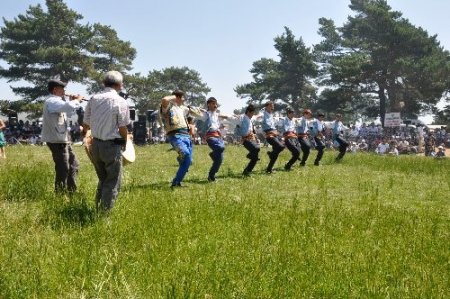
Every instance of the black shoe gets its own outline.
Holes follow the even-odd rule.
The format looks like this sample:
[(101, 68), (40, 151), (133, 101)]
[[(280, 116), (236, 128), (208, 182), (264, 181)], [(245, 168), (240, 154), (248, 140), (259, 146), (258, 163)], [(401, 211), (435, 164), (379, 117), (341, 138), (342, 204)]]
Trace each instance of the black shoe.
[(245, 171), (245, 169), (242, 174), (244, 177), (249, 177), (250, 176), (250, 172), (249, 171)]
[(180, 184), (182, 183), (172, 183), (171, 187), (172, 189), (176, 188), (185, 187)]
[(286, 171), (290, 171), (291, 170), (291, 166), (289, 165), (285, 165), (284, 168)]
[(319, 162), (314, 162), (315, 167), (316, 166), (320, 166)]
[(214, 177), (208, 177), (208, 182), (215, 182), (216, 180), (216, 178)]
[(266, 170), (266, 174), (272, 174), (276, 171), (271, 170)]
[(307, 163), (304, 162), (300, 163), (301, 168), (302, 167), (305, 167), (307, 165), (305, 164)]

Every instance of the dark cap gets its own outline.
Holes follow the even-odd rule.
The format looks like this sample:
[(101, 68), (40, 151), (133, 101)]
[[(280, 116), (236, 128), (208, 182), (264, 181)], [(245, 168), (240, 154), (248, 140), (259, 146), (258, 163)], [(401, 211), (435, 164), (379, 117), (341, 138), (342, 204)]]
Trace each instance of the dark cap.
[(66, 83), (61, 81), (61, 80), (56, 79), (52, 79), (48, 81), (48, 90), (51, 91), (54, 87), (61, 86), (59, 87), (64, 87), (68, 84)]
[(173, 90), (172, 95), (173, 95), (182, 97), (184, 94), (185, 93), (181, 90), (178, 89), (174, 91)]
[(319, 117), (323, 117), (326, 115), (322, 112), (318, 112), (317, 115)]

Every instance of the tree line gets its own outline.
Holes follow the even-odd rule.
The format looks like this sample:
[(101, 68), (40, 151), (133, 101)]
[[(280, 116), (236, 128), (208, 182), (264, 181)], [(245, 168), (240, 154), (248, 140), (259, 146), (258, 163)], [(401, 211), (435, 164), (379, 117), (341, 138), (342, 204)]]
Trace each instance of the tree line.
[[(278, 108), (292, 107), (299, 114), (304, 107), (329, 113), (341, 112), (355, 119), (380, 116), (383, 123), (385, 112), (401, 112), (403, 117), (413, 118), (424, 112), (434, 112), (438, 120), (450, 124), (450, 106), (439, 112), (435, 105), (442, 99), (447, 99), (450, 83), (450, 54), (440, 45), (436, 35), (429, 35), (425, 29), (415, 26), (398, 11), (393, 11), (385, 0), (349, 0), (352, 13), (340, 27), (331, 19), (319, 18), (321, 42), (309, 48), (286, 26), (282, 34), (274, 38), (274, 46), (278, 53), (278, 58), (262, 58), (254, 62), (251, 69), (252, 81), (235, 87), (236, 94), (247, 102), (259, 105), (269, 99), (277, 102)], [(145, 75), (130, 72), (136, 53), (130, 42), (121, 40), (113, 28), (100, 24), (81, 24), (83, 16), (72, 10), (61, 0), (46, 0), (47, 11), (39, 5), (29, 7), (27, 11), (10, 21), (4, 19), (4, 26), (0, 28), (0, 59), (8, 63), (9, 68), (0, 68), (0, 76), (11, 82), (26, 81), (28, 85), (21, 87), (12, 87), (13, 92), (21, 97), (21, 101), (0, 101), (0, 107), (39, 113), (40, 105), (39, 98), (47, 93), (45, 86), (48, 78), (57, 77), (63, 80), (85, 84), (90, 93), (98, 90), (102, 72), (114, 69), (125, 73), (128, 94), (134, 99), (137, 109), (143, 111), (157, 108), (160, 98), (175, 89), (185, 90), (188, 103), (196, 105), (203, 104), (210, 89), (197, 71), (184, 67), (171, 66), (160, 70), (154, 70)]]

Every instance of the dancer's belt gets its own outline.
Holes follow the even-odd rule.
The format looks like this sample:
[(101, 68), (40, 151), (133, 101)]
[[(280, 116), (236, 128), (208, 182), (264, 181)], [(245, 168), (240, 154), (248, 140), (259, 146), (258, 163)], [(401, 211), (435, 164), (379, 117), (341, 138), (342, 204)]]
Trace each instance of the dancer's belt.
[(277, 137), (278, 134), (272, 130), (273, 131), (266, 131), (265, 133), (265, 137), (268, 138), (273, 138)]
[(206, 134), (205, 138), (207, 139), (210, 138), (217, 138), (221, 137), (221, 135), (219, 131), (208, 131)]
[(249, 134), (247, 135), (242, 137), (242, 141), (247, 141), (256, 140), (256, 135), (254, 134)]
[(283, 135), (284, 138), (287, 139), (293, 138), (297, 138), (297, 135), (293, 132), (285, 132)]

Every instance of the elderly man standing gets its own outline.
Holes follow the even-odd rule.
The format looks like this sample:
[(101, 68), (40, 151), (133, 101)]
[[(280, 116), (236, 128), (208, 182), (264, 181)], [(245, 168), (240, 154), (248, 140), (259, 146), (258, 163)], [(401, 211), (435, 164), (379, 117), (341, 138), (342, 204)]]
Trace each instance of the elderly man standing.
[(86, 107), (84, 117), (83, 132), (84, 136), (90, 128), (93, 139), (91, 150), (92, 161), (94, 165), (99, 181), (97, 186), (96, 199), (97, 208), (106, 211), (112, 209), (120, 189), (122, 173), (122, 163), (121, 148), (125, 146), (128, 135), (127, 126), (130, 122), (128, 105), (125, 99), (121, 97), (118, 93), (123, 87), (123, 77), (121, 73), (116, 71), (110, 71), (105, 74), (103, 81), (105, 89), (91, 98)]
[(189, 168), (192, 163), (193, 156), (192, 147), (192, 141), (189, 134), (189, 129), (186, 116), (191, 113), (195, 116), (202, 117), (202, 111), (198, 108), (184, 105), (184, 92), (180, 90), (177, 90), (172, 93), (172, 96), (166, 96), (161, 100), (160, 111), (163, 124), (169, 141), (178, 154), (177, 159), (179, 163), (179, 167), (171, 185), (172, 188), (181, 187), (181, 183), (189, 169)]
[(52, 153), (52, 157), (55, 164), (55, 192), (62, 192), (66, 191), (73, 192), (77, 190), (76, 179), (79, 164), (73, 151), (70, 138), (67, 118), (74, 114), (76, 109), (78, 109), (83, 98), (82, 96), (70, 96), (68, 101), (64, 100), (66, 83), (59, 80), (50, 80), (47, 85), (50, 95), (46, 98), (43, 109), (42, 141), (46, 143)]

